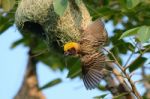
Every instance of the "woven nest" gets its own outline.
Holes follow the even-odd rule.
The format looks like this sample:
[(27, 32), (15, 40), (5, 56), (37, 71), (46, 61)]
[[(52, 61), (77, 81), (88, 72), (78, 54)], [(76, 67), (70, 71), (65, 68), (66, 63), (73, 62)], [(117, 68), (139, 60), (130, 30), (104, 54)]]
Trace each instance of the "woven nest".
[[(19, 5), (16, 12), (15, 21), (16, 24), (19, 29), (24, 31), (25, 27), (28, 31), (34, 32), (39, 32), (42, 33), (43, 31), (46, 36), (47, 43), (51, 44), (51, 42), (56, 41), (61, 42), (61, 44), (63, 44), (69, 41), (76, 41), (80, 40), (80, 36), (81, 34), (80, 30), (81, 28), (85, 28), (89, 23), (91, 20), (91, 18), (85, 6), (82, 2), (78, 5), (75, 2), (75, 0), (69, 0), (69, 5), (66, 10), (63, 16), (59, 17), (54, 11), (53, 4), (53, 0), (22, 0), (19, 4)], [(33, 30), (33, 28), (35, 28), (34, 31)]]

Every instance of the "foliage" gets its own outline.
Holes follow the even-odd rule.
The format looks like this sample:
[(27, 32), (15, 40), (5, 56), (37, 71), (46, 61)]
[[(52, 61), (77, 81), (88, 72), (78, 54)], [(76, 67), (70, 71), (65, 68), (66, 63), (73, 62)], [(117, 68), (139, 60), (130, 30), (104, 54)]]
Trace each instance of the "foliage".
[(146, 62), (147, 58), (143, 57), (138, 57), (130, 64), (129, 68), (130, 66), (129, 71), (131, 72), (135, 70), (141, 66), (144, 66), (142, 65)]
[(106, 94), (102, 94), (104, 95), (94, 97), (94, 99), (102, 99), (106, 96), (108, 95)]
[[(149, 61), (148, 57), (143, 57), (143, 55), (150, 53), (150, 46), (149, 42), (150, 36), (150, 1), (148, 0), (83, 0), (83, 1), (88, 9), (93, 19), (94, 20), (100, 17), (104, 19), (106, 23), (111, 21), (112, 22), (113, 22), (114, 27), (113, 32), (113, 36), (109, 37), (110, 50), (115, 56), (121, 65), (126, 66), (130, 73), (137, 70), (138, 69), (143, 67)], [(66, 68), (65, 60), (67, 60), (68, 67), (69, 71), (68, 77), (73, 78), (80, 76), (80, 63), (77, 59), (73, 59), (69, 57), (64, 60), (64, 56), (62, 54), (58, 53), (52, 49), (47, 49), (47, 47), (45, 43), (39, 38), (37, 38), (34, 34), (30, 33), (25, 34), (21, 33), (23, 37), (19, 40), (15, 42), (12, 44), (12, 48), (15, 48), (17, 45), (22, 44), (29, 47), (30, 48), (32, 48), (34, 54), (37, 61), (42, 62), (47, 65), (52, 69), (54, 70), (58, 69), (62, 71)], [(0, 34), (2, 33), (14, 24), (14, 16), (17, 5), (18, 0), (2, 0), (2, 2), (0, 2)], [(55, 0), (54, 5), (55, 12), (59, 15), (62, 16), (66, 9), (68, 5), (68, 0)], [(130, 57), (134, 54), (138, 55), (131, 63), (130, 61)], [(124, 57), (120, 56), (123, 55), (129, 56), (129, 60), (125, 61)], [(45, 49), (45, 52), (39, 55), (35, 55), (38, 54)], [(81, 0), (76, 0), (76, 3), (79, 4)], [(122, 26), (124, 28), (118, 28), (118, 25)], [(109, 53), (110, 59), (113, 59)], [(130, 35), (131, 36), (135, 37), (130, 39)], [(129, 39), (128, 40), (124, 39), (125, 37)], [(139, 47), (138, 45), (142, 46), (143, 47)], [(130, 51), (131, 55), (128, 54)], [(54, 85), (50, 83), (51, 86)], [(36, 43), (32, 43), (35, 42), (36, 40)], [(31, 46), (34, 45), (34, 47)]]
[(66, 7), (67, 9), (68, 1), (66, 0), (54, 0), (54, 2), (53, 3), (55, 12), (59, 15), (62, 16), (65, 11)]
[(42, 90), (46, 88), (51, 87), (57, 84), (61, 83), (61, 79), (57, 78), (58, 79), (53, 79), (55, 80), (51, 81), (40, 88), (38, 89)]
[(148, 26), (140, 26), (142, 27), (137, 27), (129, 30), (123, 33), (120, 38), (121, 39), (127, 36), (127, 37), (131, 36), (135, 36), (140, 42), (145, 43), (148, 41), (149, 41), (150, 35), (150, 27)]
[(0, 2), (0, 6), (2, 6), (3, 10), (7, 12), (11, 10), (15, 4), (15, 0), (3, 0)]

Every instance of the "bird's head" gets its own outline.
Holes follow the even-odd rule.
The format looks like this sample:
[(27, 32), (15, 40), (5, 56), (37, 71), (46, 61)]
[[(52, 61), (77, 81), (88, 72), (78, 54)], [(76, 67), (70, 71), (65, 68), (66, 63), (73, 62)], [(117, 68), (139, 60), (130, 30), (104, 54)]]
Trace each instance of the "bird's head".
[(64, 47), (64, 53), (66, 56), (69, 55), (75, 55), (79, 54), (80, 50), (80, 44), (75, 42), (69, 42), (65, 44)]

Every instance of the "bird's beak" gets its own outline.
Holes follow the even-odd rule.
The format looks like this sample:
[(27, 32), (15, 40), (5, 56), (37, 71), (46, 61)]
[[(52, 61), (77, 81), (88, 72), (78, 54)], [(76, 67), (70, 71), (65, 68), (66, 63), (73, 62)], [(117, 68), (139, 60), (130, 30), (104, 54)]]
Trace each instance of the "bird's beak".
[(69, 51), (65, 51), (64, 54), (66, 56), (70, 55), (70, 52)]
[(77, 55), (77, 51), (73, 48), (72, 49), (68, 49), (70, 50), (64, 52), (65, 57), (66, 56), (71, 55), (76, 56)]

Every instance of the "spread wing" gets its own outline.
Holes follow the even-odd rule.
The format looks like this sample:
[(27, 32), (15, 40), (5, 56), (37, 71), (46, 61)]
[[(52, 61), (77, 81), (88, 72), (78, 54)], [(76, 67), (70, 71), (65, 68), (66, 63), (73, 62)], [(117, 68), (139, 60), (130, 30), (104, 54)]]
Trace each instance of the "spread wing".
[(104, 60), (105, 60), (105, 56), (101, 53), (96, 53), (92, 55), (86, 55), (81, 59), (83, 64), (82, 68), (82, 72), (83, 80), (84, 84), (87, 89), (92, 89), (96, 87), (97, 87), (98, 84), (103, 77), (103, 69), (105, 65)]
[(81, 60), (83, 64), (82, 67), (83, 80), (84, 84), (87, 89), (91, 89), (95, 88), (103, 77), (103, 72), (105, 64), (105, 57), (100, 48), (102, 48), (105, 43), (106, 43), (108, 38), (107, 33), (103, 24), (103, 22), (98, 19), (91, 24), (87, 26), (87, 27), (84, 31), (81, 37), (82, 37), (80, 42), (81, 48)]
[(98, 47), (101, 46), (102, 46), (106, 43), (108, 39), (108, 35), (104, 25), (102, 21), (99, 19), (98, 19), (92, 23), (88, 25), (84, 32), (82, 37), (84, 38), (82, 39), (86, 39), (90, 40), (91, 44)]
[(98, 49), (103, 47), (106, 43), (108, 39), (108, 35), (103, 23), (100, 19), (97, 20), (93, 22), (94, 23), (89, 24), (82, 34), (81, 37), (80, 44), (82, 53), (95, 53), (96, 49), (97, 51)]

